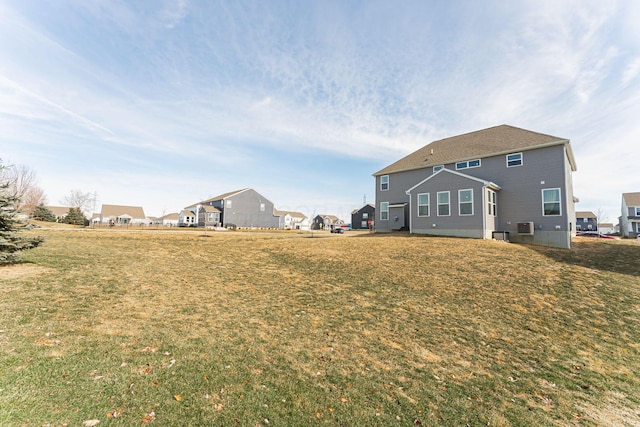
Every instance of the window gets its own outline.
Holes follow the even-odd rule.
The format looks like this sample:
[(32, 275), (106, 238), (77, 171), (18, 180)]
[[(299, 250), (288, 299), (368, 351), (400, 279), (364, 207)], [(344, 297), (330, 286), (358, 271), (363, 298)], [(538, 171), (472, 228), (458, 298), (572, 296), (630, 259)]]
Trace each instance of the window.
[(512, 167), (521, 166), (523, 163), (523, 157), (522, 153), (517, 153), (513, 154), (506, 155), (506, 159), (507, 167)]
[(366, 220), (367, 218), (368, 220), (368, 212), (363, 212), (362, 217), (362, 219)]
[(458, 190), (459, 204), (459, 215), (463, 216), (466, 215), (473, 215), (473, 190), (471, 189)]
[(561, 216), (560, 189), (555, 187), (554, 189), (542, 189), (543, 211), (543, 216)]
[(265, 203), (260, 203), (260, 211), (263, 212), (264, 212), (266, 208)]
[(389, 202), (381, 202), (380, 207), (380, 219), (383, 220), (388, 220), (389, 216)]
[(418, 215), (420, 217), (430, 216), (429, 207), (429, 202), (430, 200), (429, 193), (425, 193), (421, 194), (417, 194)]
[(640, 216), (640, 207), (635, 207), (635, 216)]
[(479, 167), (481, 166), (481, 162), (480, 159), (474, 159), (476, 160), (472, 160), (460, 162), (456, 163), (456, 170)]
[(380, 177), (380, 189), (381, 191), (385, 191), (389, 189), (389, 176), (387, 175), (385, 175)]
[(487, 213), (492, 216), (496, 216), (497, 213), (496, 208), (496, 193), (492, 190), (487, 190), (487, 197), (488, 207), (487, 205), (488, 210)]
[(583, 218), (583, 222), (586, 223), (588, 222), (588, 218)]
[(449, 202), (450, 198), (450, 194), (449, 190), (444, 192), (437, 192), (437, 207), (438, 211), (437, 216), (450, 216), (450, 207)]
[(368, 222), (366, 221), (361, 221), (361, 228), (368, 228)]
[(442, 169), (444, 169), (444, 165), (438, 165), (433, 167), (433, 173), (435, 173)]
[(226, 202), (226, 206), (227, 208), (231, 208), (232, 206), (232, 200), (227, 200)]

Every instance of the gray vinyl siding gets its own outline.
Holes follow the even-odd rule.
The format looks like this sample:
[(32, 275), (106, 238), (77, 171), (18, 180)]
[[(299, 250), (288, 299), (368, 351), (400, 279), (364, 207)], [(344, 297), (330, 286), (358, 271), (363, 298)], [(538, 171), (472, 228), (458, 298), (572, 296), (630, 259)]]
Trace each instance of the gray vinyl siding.
[[(427, 177), (431, 175), (431, 168), (423, 169), (397, 173), (393, 174), (389, 174), (389, 189), (385, 191), (380, 191), (380, 176), (375, 177), (376, 181), (376, 203), (375, 230), (384, 232), (399, 228), (395, 225), (390, 213), (389, 220), (380, 220), (380, 202), (389, 202), (390, 205), (408, 203), (410, 198), (406, 195), (406, 190), (410, 188)], [(409, 227), (408, 223), (403, 225)]]
[[(497, 215), (489, 221), (495, 221), (495, 231), (508, 231), (512, 241), (538, 244), (569, 248), (571, 233), (575, 233), (575, 210), (573, 200), (571, 169), (564, 144), (522, 152), (523, 165), (515, 167), (507, 167), (505, 154), (482, 158), (480, 167), (464, 169), (457, 172), (497, 184), (502, 189), (497, 192)], [(389, 221), (380, 221), (379, 216), (380, 201), (395, 204), (409, 201), (405, 191), (432, 174), (432, 167), (389, 174), (389, 190), (380, 192), (379, 175), (376, 179), (376, 231), (387, 231), (391, 229)], [(560, 188), (561, 194), (561, 216), (543, 216), (542, 189)], [(458, 185), (451, 185), (444, 190), (451, 191), (451, 206), (452, 216), (446, 226), (461, 230), (471, 229), (473, 221), (466, 217), (457, 217), (457, 211)], [(535, 229), (534, 236), (525, 236), (517, 234), (517, 223), (533, 221)], [(415, 211), (415, 200), (412, 205), (408, 221), (418, 221)], [(484, 212), (486, 208), (475, 201), (474, 208), (476, 215), (480, 214), (479, 208)], [(436, 209), (435, 191), (431, 197), (431, 209)], [(482, 192), (474, 187), (474, 199), (482, 196)], [(455, 163), (445, 164), (445, 168), (455, 171)]]
[[(483, 183), (459, 176), (441, 172), (440, 174), (422, 184), (411, 191), (411, 229), (412, 233), (482, 238), (484, 209), (483, 202)], [(473, 190), (473, 215), (459, 215), (459, 191), (467, 189)], [(450, 216), (438, 216), (438, 205), (437, 194), (444, 191), (449, 191)], [(418, 216), (417, 194), (429, 193), (430, 216), (425, 217)]]
[[(238, 227), (277, 228), (279, 224), (279, 218), (274, 215), (274, 207), (273, 203), (251, 188), (228, 197), (224, 201), (223, 212), (221, 216), (221, 220), (224, 226), (229, 226), (234, 225)], [(232, 200), (231, 208), (227, 207), (227, 200)], [(264, 211), (260, 211), (260, 203), (264, 203)]]

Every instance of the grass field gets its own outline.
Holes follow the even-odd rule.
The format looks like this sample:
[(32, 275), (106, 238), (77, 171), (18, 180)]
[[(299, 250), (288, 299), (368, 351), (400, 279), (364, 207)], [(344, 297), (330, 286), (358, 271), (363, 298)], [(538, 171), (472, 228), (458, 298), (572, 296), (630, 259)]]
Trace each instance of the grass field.
[(46, 240), (42, 246), (24, 254), (25, 264), (0, 268), (0, 425), (21, 426), (141, 425), (292, 426), (425, 426), (640, 425), (640, 244), (632, 241), (576, 240), (571, 251), (489, 241), (390, 235), (335, 236), (276, 233), (131, 232), (54, 229), (38, 231)]

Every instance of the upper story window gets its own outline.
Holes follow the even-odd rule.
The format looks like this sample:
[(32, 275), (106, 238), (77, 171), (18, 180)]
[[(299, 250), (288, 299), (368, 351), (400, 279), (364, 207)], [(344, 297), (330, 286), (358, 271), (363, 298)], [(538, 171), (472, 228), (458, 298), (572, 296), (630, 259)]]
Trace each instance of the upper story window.
[(456, 170), (479, 167), (481, 166), (481, 162), (480, 159), (474, 159), (476, 160), (471, 160), (467, 161), (459, 162), (456, 163)]
[(260, 211), (263, 212), (266, 210), (266, 206), (265, 203), (260, 203)]
[(435, 173), (439, 171), (440, 170), (444, 169), (444, 165), (438, 165), (433, 167), (433, 173)]
[(383, 220), (388, 220), (389, 216), (389, 202), (381, 202), (380, 207), (380, 219)]
[(551, 189), (543, 189), (542, 192), (543, 216), (561, 216), (561, 193), (560, 188), (553, 188)]
[(635, 216), (640, 216), (640, 206), (636, 207), (635, 208)]
[(362, 219), (368, 219), (368, 214), (367, 212), (363, 212), (362, 215)]
[(227, 200), (226, 202), (226, 206), (227, 208), (231, 208), (232, 206), (232, 200)]
[(510, 154), (506, 156), (506, 161), (507, 167), (514, 167), (521, 166), (523, 163), (523, 157), (522, 153), (513, 153), (515, 154)]
[(387, 175), (385, 175), (380, 177), (380, 189), (381, 191), (385, 191), (389, 189), (389, 176)]
[(473, 189), (458, 190), (459, 204), (459, 215), (463, 216), (466, 215), (473, 215), (474, 212), (473, 207)]
[(417, 195), (417, 199), (418, 211), (417, 213), (419, 217), (423, 217), (431, 215), (430, 214), (430, 202), (430, 197), (429, 193), (423, 193)]
[(437, 216), (450, 216), (450, 191), (445, 191), (443, 192), (437, 192)]

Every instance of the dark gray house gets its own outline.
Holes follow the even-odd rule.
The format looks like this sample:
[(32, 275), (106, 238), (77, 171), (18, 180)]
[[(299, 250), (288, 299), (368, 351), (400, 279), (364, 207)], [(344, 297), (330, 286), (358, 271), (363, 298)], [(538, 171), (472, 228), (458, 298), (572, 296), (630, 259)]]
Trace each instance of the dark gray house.
[(622, 196), (621, 214), (620, 221), (620, 232), (622, 236), (633, 237), (640, 235), (640, 192), (636, 192), (632, 193), (623, 193)]
[(352, 211), (351, 220), (351, 229), (369, 229), (373, 227), (375, 218), (375, 204), (367, 204), (360, 209)]
[(196, 215), (195, 223), (201, 226), (205, 225), (210, 226), (215, 225), (230, 228), (279, 228), (279, 217), (274, 215), (274, 204), (266, 198), (251, 188), (247, 188), (227, 193), (196, 203), (185, 208)]
[(597, 231), (598, 229), (597, 216), (593, 212), (589, 211), (576, 211), (576, 231)]
[(313, 218), (311, 226), (311, 230), (329, 230), (338, 225), (344, 224), (344, 222), (334, 215), (322, 214), (318, 214)]
[(435, 141), (375, 173), (376, 187), (376, 214), (375, 227), (378, 232), (407, 229), (412, 233), (489, 239), (498, 235), (513, 241), (565, 248), (570, 248), (571, 238), (575, 233), (575, 198), (573, 193), (572, 176), (576, 166), (569, 140), (505, 125), (495, 127)]

